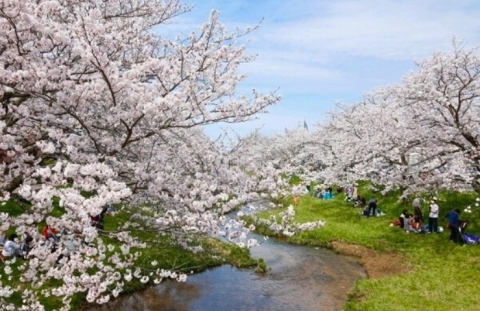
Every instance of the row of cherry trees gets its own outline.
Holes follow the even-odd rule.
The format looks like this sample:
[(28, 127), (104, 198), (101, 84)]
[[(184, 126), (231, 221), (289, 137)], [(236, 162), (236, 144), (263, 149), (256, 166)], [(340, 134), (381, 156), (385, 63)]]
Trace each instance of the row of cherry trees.
[[(18, 264), (8, 260), (6, 273), (16, 269), (21, 276), (12, 282), (12, 276), (0, 281), (0, 305), (6, 309), (18, 308), (8, 301), (12, 293), (23, 291), (24, 309), (41, 310), (40, 298), (55, 295), (63, 297), (67, 310), (72, 294), (85, 291), (88, 301), (101, 303), (118, 294), (132, 275), (144, 281), (166, 277), (185, 278), (180, 275), (159, 270), (152, 277), (134, 269), (136, 255), (130, 248), (146, 246), (130, 234), (134, 219), (141, 219), (143, 225), (161, 232), (169, 232), (188, 248), (188, 234), (217, 232), (225, 221), (223, 215), (239, 205), (265, 195), (280, 193), (286, 184), (272, 164), (260, 164), (240, 154), (237, 143), (210, 140), (201, 130), (201, 126), (221, 122), (244, 122), (263, 112), (280, 99), (276, 94), (236, 94), (236, 88), (246, 76), (238, 72), (241, 64), (254, 60), (236, 40), (250, 31), (228, 32), (219, 21), (214, 11), (207, 22), (190, 35), (170, 40), (155, 35), (151, 28), (159, 29), (191, 8), (176, 0), (84, 0), (5, 0), (0, 3), (0, 168), (0, 202), (19, 198), (32, 204), (23, 214), (13, 217), (6, 212), (0, 213), (0, 230), (38, 233), (38, 225), (46, 221), (56, 228), (71, 232), (81, 232), (85, 242), (65, 265), (54, 265), (59, 253), (43, 248), (33, 249), (32, 254), (37, 258)], [(91, 215), (96, 215), (109, 203), (122, 203), (133, 221), (109, 236), (118, 240), (121, 247), (114, 248), (104, 245), (97, 232), (89, 223)], [(65, 212), (61, 217), (52, 217), (54, 197)], [(136, 215), (138, 205), (148, 202), (155, 211)], [(64, 280), (59, 285), (37, 290), (50, 279)], [(28, 283), (32, 290), (23, 290)]]
[(413, 192), (440, 188), (459, 189), (474, 189), (479, 191), (480, 151), (480, 58), (477, 48), (468, 49), (461, 43), (454, 42), (453, 52), (439, 52), (417, 64), (417, 70), (409, 74), (398, 84), (376, 89), (365, 95), (362, 101), (349, 105), (339, 104), (336, 110), (330, 113), (329, 118), (312, 132), (300, 128), (278, 136), (275, 140), (277, 149), (281, 150), (278, 159), (285, 165), (290, 165), (289, 170), (307, 180), (320, 180), (337, 183), (351, 183), (361, 179), (367, 179), (384, 186), (386, 190), (397, 188), (404, 190), (405, 196)]

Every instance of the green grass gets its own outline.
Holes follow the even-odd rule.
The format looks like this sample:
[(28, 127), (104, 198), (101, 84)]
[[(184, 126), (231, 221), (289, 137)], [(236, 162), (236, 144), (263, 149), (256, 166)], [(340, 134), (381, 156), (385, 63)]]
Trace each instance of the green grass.
[[(449, 242), (449, 229), (439, 234), (407, 234), (398, 227), (389, 227), (390, 222), (397, 219), (403, 208), (413, 212), (411, 205), (412, 198), (405, 201), (398, 201), (399, 193), (391, 193), (385, 196), (369, 188), (368, 184), (362, 183), (358, 191), (368, 199), (373, 196), (377, 197), (379, 207), (386, 215), (381, 217), (367, 218), (360, 216), (361, 208), (353, 208), (351, 203), (345, 202), (343, 194), (338, 195), (332, 200), (320, 200), (307, 195), (301, 198), (299, 206), (295, 208), (295, 221), (302, 222), (325, 220), (326, 224), (324, 227), (300, 233), (288, 239), (289, 242), (308, 245), (330, 247), (332, 241), (337, 241), (364, 246), (380, 252), (397, 252), (405, 258), (404, 264), (409, 270), (401, 275), (389, 276), (378, 279), (362, 279), (357, 281), (344, 308), (350, 310), (480, 310), (479, 286), (476, 280), (480, 274), (480, 245), (470, 245), (462, 246)], [(445, 221), (442, 216), (455, 207), (462, 210), (475, 201), (477, 194), (471, 193), (441, 192), (423, 195), (427, 200), (435, 196), (439, 198), (440, 213), (439, 224), (444, 227)], [(470, 222), (466, 232), (480, 235), (479, 219), (480, 211), (475, 209), (471, 214), (462, 213), (460, 217)], [(261, 217), (268, 217), (270, 213), (278, 214), (282, 209), (257, 214)], [(426, 203), (422, 205), (424, 216), (428, 218), (428, 207)]]

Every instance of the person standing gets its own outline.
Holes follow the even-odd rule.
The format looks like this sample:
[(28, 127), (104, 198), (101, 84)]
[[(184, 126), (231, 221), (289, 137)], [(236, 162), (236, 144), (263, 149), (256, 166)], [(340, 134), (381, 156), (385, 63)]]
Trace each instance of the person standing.
[(367, 217), (374, 216), (376, 216), (377, 203), (376, 198), (371, 198), (368, 205), (368, 210)]
[(293, 199), (294, 207), (297, 207), (299, 204), (299, 198), (296, 194)]
[(413, 206), (415, 221), (424, 223), (423, 222), (423, 216), (421, 208), (421, 198), (416, 197), (413, 201)]
[(458, 209), (454, 209), (448, 213), (448, 226), (451, 231), (449, 239), (455, 243), (457, 242), (461, 244), (462, 244), (463, 240), (460, 230), (460, 225), (461, 223), (459, 218), (460, 210)]
[(429, 209), (429, 233), (438, 232), (438, 223), (439, 207), (436, 202), (436, 201), (435, 197), (431, 202)]

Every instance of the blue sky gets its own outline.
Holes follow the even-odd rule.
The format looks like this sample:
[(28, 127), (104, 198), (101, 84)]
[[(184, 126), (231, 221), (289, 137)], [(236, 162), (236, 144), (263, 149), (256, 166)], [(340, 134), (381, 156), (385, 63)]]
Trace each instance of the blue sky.
[[(414, 62), (428, 57), (437, 51), (451, 51), (453, 38), (467, 41), (467, 46), (480, 45), (480, 1), (475, 0), (303, 0), (186, 0), (185, 3), (194, 5), (193, 11), (176, 18), (176, 29), (194, 30), (207, 20), (212, 9), (219, 10), (221, 22), (232, 30), (257, 24), (262, 21), (260, 27), (248, 37), (247, 52), (258, 55), (255, 62), (241, 69), (249, 75), (239, 91), (243, 93), (253, 88), (262, 91), (273, 91), (277, 89), (283, 99), (266, 114), (259, 116), (258, 120), (234, 126), (234, 130), (240, 134), (246, 134), (261, 126), (261, 133), (268, 135), (303, 124), (304, 119), (310, 127), (324, 120), (327, 112), (335, 109), (335, 102), (352, 103), (361, 99), (364, 93), (378, 87), (401, 82), (402, 77), (415, 68)], [(208, 134), (215, 136), (219, 129), (217, 125), (206, 130)]]

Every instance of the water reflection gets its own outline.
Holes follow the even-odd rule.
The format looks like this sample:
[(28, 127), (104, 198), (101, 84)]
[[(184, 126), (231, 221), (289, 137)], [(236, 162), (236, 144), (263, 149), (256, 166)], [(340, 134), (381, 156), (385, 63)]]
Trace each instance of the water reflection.
[(341, 310), (346, 300), (348, 291), (352, 288), (356, 279), (366, 277), (364, 270), (353, 258), (338, 255), (331, 251), (324, 249), (292, 245), (271, 239), (259, 246), (251, 249), (252, 257), (264, 258), (270, 270), (266, 276), (259, 276), (251, 269), (243, 270), (228, 266), (223, 266), (197, 274), (189, 276), (186, 283), (179, 283), (175, 281), (168, 281), (144, 291), (121, 297), (105, 305), (90, 309), (100, 311), (147, 311), (151, 310), (194, 311), (226, 310), (253, 311), (259, 310), (266, 311), (273, 310), (278, 311)]

